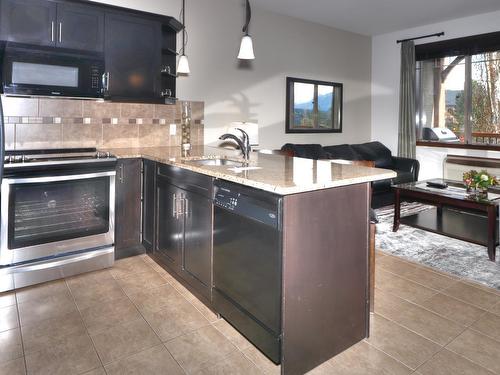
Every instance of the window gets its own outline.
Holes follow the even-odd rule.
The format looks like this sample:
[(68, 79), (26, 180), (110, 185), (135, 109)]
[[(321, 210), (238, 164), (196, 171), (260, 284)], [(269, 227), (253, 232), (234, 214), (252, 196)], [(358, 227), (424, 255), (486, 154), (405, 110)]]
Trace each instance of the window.
[(287, 77), (287, 86), (286, 133), (334, 132), (338, 133), (342, 132), (342, 83), (316, 81)]
[(455, 143), (487, 145), (500, 145), (500, 45), (492, 49), (490, 34), (486, 34), (484, 39), (489, 44), (483, 49), (490, 50), (481, 53), (481, 36), (451, 40), (447, 50), (438, 51), (437, 47), (446, 45), (446, 42), (432, 43), (422, 46), (419, 60), (419, 46), (417, 46), (417, 80), (416, 107), (417, 139), (451, 142), (454, 133), (458, 138)]

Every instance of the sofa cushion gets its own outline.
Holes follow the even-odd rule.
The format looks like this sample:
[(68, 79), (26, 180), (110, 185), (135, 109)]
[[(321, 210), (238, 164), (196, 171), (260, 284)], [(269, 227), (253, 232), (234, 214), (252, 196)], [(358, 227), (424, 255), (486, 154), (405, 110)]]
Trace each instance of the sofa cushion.
[(349, 144), (341, 144), (343, 145), (325, 146), (323, 149), (329, 154), (332, 159), (355, 160), (363, 160)]
[(385, 180), (380, 180), (372, 182), (372, 189), (374, 193), (378, 192), (387, 191), (391, 191), (391, 189), (392, 179), (383, 179)]
[(364, 160), (371, 160), (375, 162), (375, 167), (392, 169), (394, 165), (393, 166), (392, 154), (390, 150), (380, 142), (375, 141), (362, 144), (356, 144), (351, 146), (361, 157)]
[(330, 155), (326, 152), (320, 144), (292, 144), (288, 143), (283, 145), (281, 149), (283, 151), (293, 151), (295, 157), (299, 157), (313, 159), (329, 159)]

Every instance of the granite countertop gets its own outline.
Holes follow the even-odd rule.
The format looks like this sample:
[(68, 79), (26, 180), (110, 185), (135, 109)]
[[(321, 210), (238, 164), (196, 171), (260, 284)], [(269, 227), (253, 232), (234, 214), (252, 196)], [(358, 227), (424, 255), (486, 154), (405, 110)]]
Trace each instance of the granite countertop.
[(180, 147), (160, 147), (105, 149), (101, 151), (108, 151), (119, 158), (131, 158), (140, 157), (190, 170), (217, 178), (276, 193), (281, 195), (285, 195), (368, 182), (396, 177), (396, 173), (391, 170), (341, 164), (329, 161), (306, 159), (252, 152), (248, 169), (225, 165), (214, 166), (196, 164), (196, 160), (209, 158), (213, 159), (222, 158), (238, 161), (242, 161), (241, 154), (237, 151), (207, 146), (199, 146), (192, 149), (188, 154), (184, 154)]

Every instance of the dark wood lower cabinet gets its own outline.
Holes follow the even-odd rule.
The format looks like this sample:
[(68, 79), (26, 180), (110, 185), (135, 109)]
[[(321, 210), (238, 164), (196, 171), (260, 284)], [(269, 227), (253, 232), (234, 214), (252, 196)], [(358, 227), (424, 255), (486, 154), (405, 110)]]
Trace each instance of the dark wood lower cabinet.
[(115, 224), (115, 259), (119, 259), (144, 253), (145, 250), (141, 242), (141, 165), (141, 159), (119, 159), (117, 165), (116, 185)]
[(156, 211), (155, 209), (156, 205), (156, 162), (144, 158), (143, 163), (143, 199), (142, 222), (142, 243), (147, 252), (151, 252), (154, 250), (156, 234), (155, 236)]
[(211, 298), (212, 241), (212, 178), (186, 170), (165, 165), (159, 165), (158, 170), (156, 196), (157, 203), (156, 244), (153, 254), (155, 259), (175, 273), (178, 277), (182, 279), (199, 295), (208, 300)]

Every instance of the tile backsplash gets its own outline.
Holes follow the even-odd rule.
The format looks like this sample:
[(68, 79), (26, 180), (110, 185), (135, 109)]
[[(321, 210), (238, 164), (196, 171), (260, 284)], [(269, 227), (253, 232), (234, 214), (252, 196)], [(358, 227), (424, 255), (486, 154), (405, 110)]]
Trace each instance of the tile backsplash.
[[(181, 126), (182, 106), (180, 101), (175, 105), (120, 103), (65, 99), (30, 98), (2, 97), (4, 110), (6, 149), (62, 148), (69, 147), (98, 147), (109, 148), (181, 146)], [(204, 102), (191, 102), (192, 112), (191, 144), (201, 146), (204, 142)], [(177, 124), (176, 136), (170, 136), (170, 124)]]

